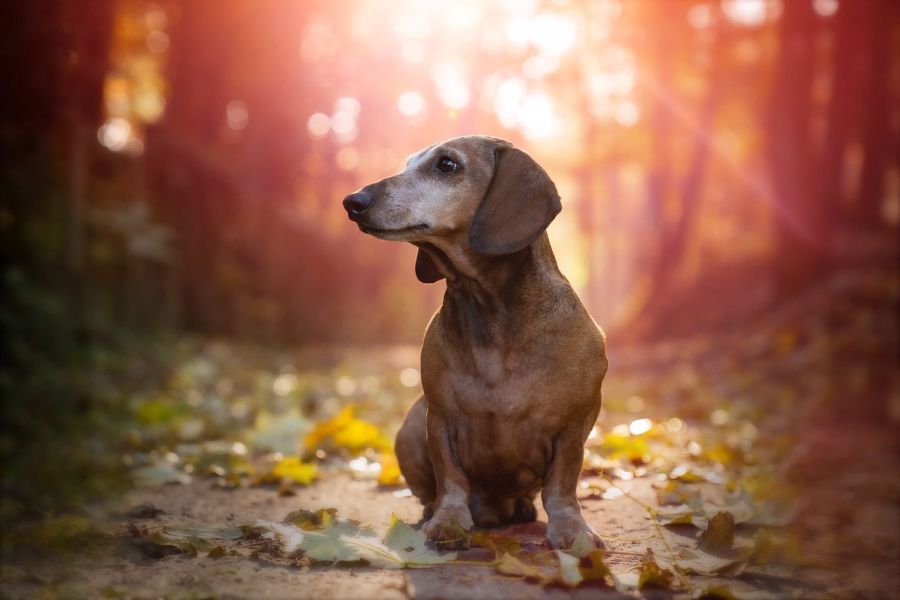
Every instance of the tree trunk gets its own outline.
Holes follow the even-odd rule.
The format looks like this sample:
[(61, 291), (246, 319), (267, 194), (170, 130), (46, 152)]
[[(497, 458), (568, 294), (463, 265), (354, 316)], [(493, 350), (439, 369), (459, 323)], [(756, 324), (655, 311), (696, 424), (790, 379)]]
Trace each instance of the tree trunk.
[(868, 11), (866, 28), (868, 43), (864, 56), (864, 84), (862, 98), (866, 108), (862, 128), (862, 140), (864, 156), (857, 207), (860, 224), (870, 230), (883, 226), (882, 208), (885, 194), (885, 180), (890, 160), (891, 145), (896, 145), (897, 132), (891, 125), (891, 96), (890, 81), (892, 49), (891, 30), (896, 23), (898, 8), (895, 2), (884, 0), (871, 0), (871, 2), (850, 4), (864, 4)]
[(846, 172), (845, 168), (846, 152), (862, 111), (859, 103), (862, 84), (861, 75), (865, 58), (862, 52), (865, 33), (861, 16), (865, 9), (865, 2), (845, 2), (833, 19), (834, 39), (831, 60), (832, 67), (830, 99), (826, 114), (827, 128), (824, 144), (821, 168), (821, 181), (823, 210), (828, 210), (833, 219), (848, 211), (849, 199), (844, 196)]
[(780, 48), (768, 114), (769, 154), (774, 191), (773, 206), (776, 230), (776, 242), (773, 262), (780, 288), (784, 292), (794, 291), (826, 267), (829, 261), (827, 244), (829, 224), (813, 179), (813, 156), (810, 131), (811, 89), (813, 70), (813, 37), (816, 17), (809, 2), (786, 2), (781, 20)]

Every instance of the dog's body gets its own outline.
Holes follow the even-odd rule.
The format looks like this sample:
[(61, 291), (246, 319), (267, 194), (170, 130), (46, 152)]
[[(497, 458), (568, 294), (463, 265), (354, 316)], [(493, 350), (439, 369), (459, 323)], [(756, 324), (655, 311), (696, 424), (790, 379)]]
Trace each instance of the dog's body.
[(569, 547), (580, 531), (601, 542), (582, 516), (575, 494), (585, 442), (600, 409), (602, 381), (607, 367), (603, 335), (558, 269), (545, 230), (561, 208), (552, 180), (532, 159), (503, 140), (472, 135), (427, 148), (411, 158), (404, 172), (367, 187), (345, 199), (345, 207), (363, 231), (385, 239), (409, 241), (420, 247), (415, 272), (421, 281), (448, 280), (443, 304), (429, 324), (423, 344), (421, 366), (424, 396), (412, 407), (396, 439), (396, 453), (409, 487), (426, 507), (425, 531), (431, 541), (449, 541), (459, 534), (455, 527), (489, 526), (535, 519), (534, 498), (540, 490), (549, 519), (547, 535), (554, 547)]

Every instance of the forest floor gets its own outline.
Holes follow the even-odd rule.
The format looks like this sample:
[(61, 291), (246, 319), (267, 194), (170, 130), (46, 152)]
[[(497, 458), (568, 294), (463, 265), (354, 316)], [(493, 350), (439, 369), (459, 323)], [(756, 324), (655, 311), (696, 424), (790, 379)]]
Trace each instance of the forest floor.
[(900, 461), (896, 282), (877, 272), (836, 278), (755, 322), (711, 335), (638, 348), (610, 339), (610, 364), (602, 413), (588, 443), (578, 495), (587, 519), (607, 542), (608, 551), (598, 555), (581, 548), (566, 556), (551, 551), (544, 540), (546, 517), (538, 502), (538, 521), (470, 536), (469, 548), (452, 555), (423, 546), (421, 535), (403, 524), (417, 524), (422, 509), (400, 480), (389, 442), (419, 391), (418, 354), (416, 347), (274, 351), (216, 341), (183, 340), (167, 346), (163, 363), (137, 355), (111, 388), (126, 399), (122, 436), (97, 444), (93, 452), (115, 454), (132, 478), (133, 487), (114, 501), (11, 526), (3, 535), (2, 597), (227, 598), (569, 598), (633, 596), (668, 598), (900, 597)]

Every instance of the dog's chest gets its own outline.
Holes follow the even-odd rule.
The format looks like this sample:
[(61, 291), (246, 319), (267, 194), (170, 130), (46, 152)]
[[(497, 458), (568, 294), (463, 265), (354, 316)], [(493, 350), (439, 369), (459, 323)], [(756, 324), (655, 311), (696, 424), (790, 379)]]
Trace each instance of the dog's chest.
[(443, 387), (454, 404), (465, 413), (474, 415), (485, 413), (511, 418), (529, 408), (534, 409), (534, 401), (545, 375), (541, 369), (533, 367), (531, 358), (515, 351), (505, 351), (492, 347), (472, 349), (472, 360), (447, 371)]

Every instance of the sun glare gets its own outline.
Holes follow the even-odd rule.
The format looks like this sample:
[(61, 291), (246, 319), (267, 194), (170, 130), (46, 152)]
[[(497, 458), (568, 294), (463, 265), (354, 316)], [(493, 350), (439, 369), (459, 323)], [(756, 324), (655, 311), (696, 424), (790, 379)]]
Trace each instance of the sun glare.
[(576, 23), (572, 19), (556, 14), (547, 13), (536, 16), (530, 23), (528, 34), (529, 40), (539, 51), (543, 56), (560, 56), (572, 48), (575, 42), (577, 31)]
[[(445, 11), (436, 5), (408, 0), (398, 0), (379, 17), (368, 14), (369, 32), (363, 36), (354, 23), (350, 26), (359, 43), (382, 46), (399, 68), (408, 70), (407, 89), (398, 91), (394, 101), (396, 115), (406, 119), (407, 126), (424, 127), (435, 119), (453, 119), (465, 114), (470, 121), (473, 110), (496, 119), (500, 126), (532, 140), (545, 140), (577, 131), (579, 117), (562, 108), (562, 87), (578, 80), (591, 91), (592, 105), (603, 104), (602, 110), (591, 108), (595, 117), (602, 114), (605, 121), (631, 127), (639, 121), (641, 114), (637, 102), (629, 97), (635, 85), (635, 69), (630, 57), (622, 58), (622, 49), (606, 41), (623, 9), (617, 0), (597, 0), (586, 13), (560, 1), (546, 7), (534, 0), (497, 0), (490, 2), (462, 0)], [(307, 117), (307, 131), (315, 139), (330, 137), (341, 144), (353, 143), (359, 134), (359, 104), (336, 105), (331, 113), (317, 112)], [(308, 24), (300, 53), (305, 62), (322, 62), (331, 55), (337, 30), (330, 23), (319, 21)], [(574, 53), (580, 44), (585, 16), (603, 27), (604, 35), (590, 31), (594, 43), (602, 39), (599, 54), (606, 57), (604, 64), (591, 64), (572, 70)], [(517, 67), (498, 69), (485, 75), (480, 61), (508, 54), (516, 55)], [(372, 41), (372, 34), (380, 28), (385, 34)], [(470, 54), (472, 47), (481, 49), (477, 59)], [(372, 24), (372, 19), (382, 18), (381, 25)]]
[(432, 70), (432, 78), (436, 87), (439, 98), (449, 109), (461, 109), (468, 105), (471, 94), (464, 64), (459, 61), (447, 61), (436, 64)]
[(721, 7), (723, 12), (729, 20), (739, 25), (750, 27), (760, 25), (765, 22), (769, 11), (769, 2), (766, 0), (722, 0)]
[(518, 110), (517, 119), (526, 138), (533, 140), (543, 140), (553, 137), (560, 129), (560, 124), (553, 100), (544, 91), (536, 91), (530, 93), (525, 97)]

